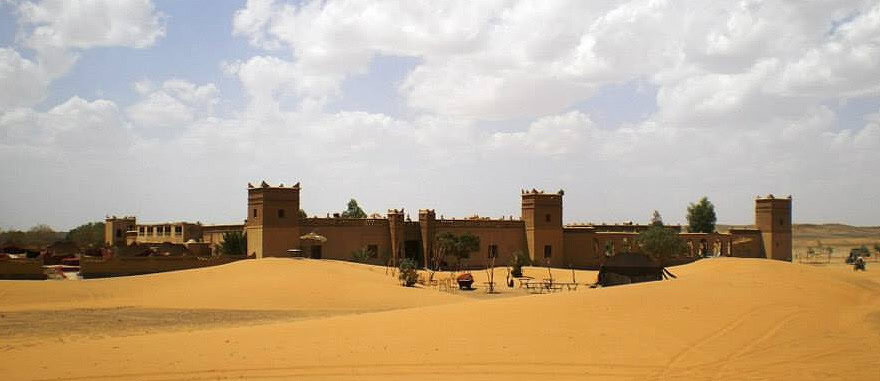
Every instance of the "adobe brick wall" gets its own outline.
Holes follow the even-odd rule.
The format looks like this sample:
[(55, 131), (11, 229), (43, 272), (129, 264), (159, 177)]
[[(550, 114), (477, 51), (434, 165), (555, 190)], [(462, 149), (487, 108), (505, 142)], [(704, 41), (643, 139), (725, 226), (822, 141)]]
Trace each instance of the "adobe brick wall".
[(42, 261), (39, 259), (2, 259), (0, 262), (0, 279), (8, 280), (23, 279), (45, 280), (47, 278), (42, 267)]

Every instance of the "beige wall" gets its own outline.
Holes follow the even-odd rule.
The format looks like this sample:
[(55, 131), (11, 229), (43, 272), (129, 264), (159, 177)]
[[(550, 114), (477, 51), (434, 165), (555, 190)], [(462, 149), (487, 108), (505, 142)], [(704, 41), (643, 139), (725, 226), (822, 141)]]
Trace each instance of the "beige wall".
[(309, 218), (301, 221), (301, 231), (303, 235), (313, 232), (327, 238), (326, 243), (318, 243), (313, 241), (303, 240), (300, 243), (304, 256), (308, 257), (312, 246), (320, 245), (322, 258), (328, 259), (351, 260), (353, 252), (371, 245), (377, 245), (377, 258), (371, 259), (370, 263), (381, 264), (382, 253), (391, 253), (391, 245), (389, 225), (386, 219), (365, 219)]
[[(435, 234), (450, 232), (456, 235), (470, 233), (480, 238), (480, 247), (478, 251), (471, 253), (470, 257), (462, 261), (462, 265), (467, 268), (481, 268), (489, 265), (488, 251), (490, 245), (497, 245), (497, 255), (495, 266), (507, 266), (511, 261), (514, 252), (518, 251), (528, 253), (522, 221), (496, 221), (438, 220), (435, 226)], [(451, 266), (455, 263), (451, 257), (447, 259)]]

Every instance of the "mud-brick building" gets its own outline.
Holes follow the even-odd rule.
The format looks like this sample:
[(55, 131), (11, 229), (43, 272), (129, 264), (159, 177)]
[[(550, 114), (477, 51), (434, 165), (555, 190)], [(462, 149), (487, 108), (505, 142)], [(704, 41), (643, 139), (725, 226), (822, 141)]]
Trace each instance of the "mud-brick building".
[[(425, 264), (433, 251), (436, 235), (445, 232), (456, 234), (470, 233), (480, 238), (480, 248), (463, 261), (464, 266), (473, 268), (485, 266), (493, 256), (498, 264), (507, 264), (516, 252), (526, 253), (533, 263), (558, 267), (597, 268), (608, 258), (618, 253), (639, 251), (634, 238), (649, 226), (633, 224), (564, 224), (563, 192), (547, 193), (537, 190), (521, 191), (521, 218), (495, 219), (485, 218), (451, 219), (438, 218), (433, 208), (418, 210), (418, 219), (413, 222), (403, 210), (391, 209), (381, 218), (299, 218), (301, 186), (271, 186), (264, 182), (257, 187), (249, 184), (245, 225), (226, 225), (206, 226), (183, 223), (148, 225), (138, 225), (133, 217), (108, 218), (106, 231), (108, 244), (147, 242), (166, 239), (170, 242), (194, 240), (219, 244), (224, 231), (242, 231), (246, 233), (248, 255), (256, 258), (289, 256), (294, 253), (315, 258), (350, 260), (355, 251), (367, 251), (373, 263), (396, 262), (403, 258), (413, 258)], [(688, 245), (690, 251), (680, 258), (672, 258), (670, 262), (685, 262), (695, 257), (708, 255), (764, 258), (791, 261), (791, 197), (779, 198), (769, 195), (755, 199), (755, 228), (732, 229), (724, 233), (682, 233), (680, 226), (666, 226), (677, 231)], [(306, 240), (299, 237), (311, 234), (327, 240)]]

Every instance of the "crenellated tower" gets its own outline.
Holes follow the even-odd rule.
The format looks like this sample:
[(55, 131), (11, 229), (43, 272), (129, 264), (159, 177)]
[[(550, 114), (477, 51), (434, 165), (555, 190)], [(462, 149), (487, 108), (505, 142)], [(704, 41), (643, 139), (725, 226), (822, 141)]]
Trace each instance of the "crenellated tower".
[(772, 194), (765, 197), (757, 197), (755, 204), (755, 223), (756, 227), (761, 233), (763, 248), (762, 247), (763, 254), (766, 258), (779, 260), (792, 261), (792, 200), (791, 196), (784, 198), (776, 198)]
[(136, 229), (136, 218), (127, 216), (125, 217), (119, 217), (113, 216), (111, 217), (106, 217), (104, 226), (105, 232), (104, 231), (105, 237), (104, 242), (106, 246), (124, 246), (126, 243), (126, 232), (131, 231)]
[(563, 190), (556, 193), (546, 193), (534, 190), (521, 192), (522, 204), (522, 218), (525, 224), (527, 247), (533, 264), (538, 265), (562, 266), (564, 261), (563, 239), (562, 204)]
[(290, 256), (288, 250), (300, 248), (299, 240), (300, 234), (298, 215), (300, 202), (300, 184), (298, 183), (291, 187), (284, 187), (282, 183), (277, 187), (269, 186), (265, 181), (258, 188), (248, 183), (248, 207), (245, 228), (247, 236), (247, 254), (256, 258)]

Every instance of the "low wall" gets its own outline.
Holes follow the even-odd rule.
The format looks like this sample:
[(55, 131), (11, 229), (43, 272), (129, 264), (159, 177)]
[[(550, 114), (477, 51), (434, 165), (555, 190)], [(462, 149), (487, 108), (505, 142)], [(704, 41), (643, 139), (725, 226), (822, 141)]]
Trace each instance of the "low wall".
[(84, 278), (96, 278), (135, 275), (181, 270), (219, 265), (243, 259), (245, 257), (229, 257), (225, 256), (209, 257), (188, 257), (148, 257), (114, 258), (105, 260), (100, 258), (82, 258), (80, 262), (80, 275)]
[(13, 280), (27, 279), (42, 280), (47, 279), (40, 259), (2, 259), (0, 262), (0, 279)]

